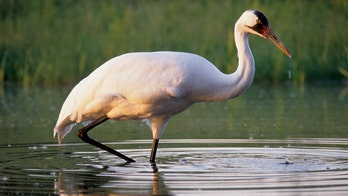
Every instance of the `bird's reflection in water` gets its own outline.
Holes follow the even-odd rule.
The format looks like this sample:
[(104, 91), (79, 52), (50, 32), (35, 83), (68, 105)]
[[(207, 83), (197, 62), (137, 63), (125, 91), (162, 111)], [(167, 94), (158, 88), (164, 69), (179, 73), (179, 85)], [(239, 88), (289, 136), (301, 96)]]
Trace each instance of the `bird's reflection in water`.
[(152, 164), (153, 175), (152, 194), (155, 195), (161, 195), (163, 190), (167, 190), (166, 189), (163, 178), (162, 179), (161, 174), (158, 173), (158, 168), (156, 164)]
[(113, 195), (139, 195), (137, 194), (146, 195), (171, 195), (164, 182), (163, 174), (159, 172), (156, 165), (152, 165), (152, 171), (146, 172), (142, 171), (137, 174), (134, 174), (134, 170), (130, 170), (127, 174), (127, 166), (122, 167), (118, 166), (118, 169), (122, 168), (123, 171), (117, 172), (112, 170), (110, 171), (107, 167), (99, 169), (89, 170), (91, 169), (71, 170), (60, 169), (54, 184), (54, 193), (58, 195), (81, 195), (90, 194)]

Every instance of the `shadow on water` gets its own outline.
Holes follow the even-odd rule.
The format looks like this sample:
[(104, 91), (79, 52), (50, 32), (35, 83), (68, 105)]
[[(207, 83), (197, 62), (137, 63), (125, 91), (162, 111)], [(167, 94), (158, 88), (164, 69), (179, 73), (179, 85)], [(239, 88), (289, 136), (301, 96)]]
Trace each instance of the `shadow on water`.
[(40, 88), (22, 89), (15, 86), (8, 86), (0, 92), (0, 195), (54, 194), (59, 195), (95, 194), (110, 195), (174, 195), (189, 194), (210, 195), (214, 194), (225, 195), (235, 194), (276, 195), (310, 195), (348, 194), (348, 154), (347, 149), (348, 139), (348, 99), (346, 86), (332, 85), (321, 85), (299, 88), (289, 85), (268, 87), (254, 85), (243, 96), (224, 103), (215, 103), (197, 104), (171, 120), (163, 137), (160, 141), (157, 157), (158, 172), (154, 172), (148, 161), (151, 147), (151, 133), (146, 125), (139, 121), (123, 122), (109, 122), (101, 125), (90, 133), (92, 137), (136, 160), (136, 163), (126, 164), (122, 160), (81, 142), (73, 132), (65, 138), (63, 145), (57, 145), (52, 137), (52, 131), (61, 105), (70, 89), (58, 88), (44, 89)]

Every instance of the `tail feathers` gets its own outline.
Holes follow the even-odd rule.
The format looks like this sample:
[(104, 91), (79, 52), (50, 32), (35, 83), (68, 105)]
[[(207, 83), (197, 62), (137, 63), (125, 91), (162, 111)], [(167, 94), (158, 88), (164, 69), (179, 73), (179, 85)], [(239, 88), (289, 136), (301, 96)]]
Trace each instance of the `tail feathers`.
[(55, 137), (57, 133), (58, 137), (58, 143), (61, 144), (63, 139), (71, 130), (76, 124), (77, 123), (71, 123), (73, 124), (64, 125), (66, 126), (62, 127), (59, 125), (57, 125), (54, 129), (54, 134), (53, 136)]

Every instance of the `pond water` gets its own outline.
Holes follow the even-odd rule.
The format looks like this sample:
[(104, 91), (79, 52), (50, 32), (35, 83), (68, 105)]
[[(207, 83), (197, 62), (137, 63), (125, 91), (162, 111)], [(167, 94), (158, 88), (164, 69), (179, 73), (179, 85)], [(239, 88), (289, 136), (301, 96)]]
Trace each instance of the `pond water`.
[(136, 163), (125, 164), (123, 160), (79, 140), (75, 133), (80, 126), (76, 127), (64, 140), (60, 146), (53, 137), (53, 129), (62, 103), (71, 89), (67, 87), (45, 88), (21, 88), (15, 85), (4, 85), (0, 91), (0, 195), (42, 194), (49, 195), (103, 194), (108, 195), (207, 195), (215, 194), (224, 195), (238, 194), (255, 195), (323, 195), (332, 194), (342, 195), (348, 192), (348, 87), (341, 84), (317, 84), (300, 87), (288, 84), (278, 86), (254, 84), (246, 93), (235, 99), (221, 103), (202, 103), (194, 105), (186, 111), (171, 119), (159, 144), (156, 169), (148, 163), (151, 147), (151, 131), (142, 121), (116, 122), (107, 122), (90, 131), (90, 136), (136, 160)]

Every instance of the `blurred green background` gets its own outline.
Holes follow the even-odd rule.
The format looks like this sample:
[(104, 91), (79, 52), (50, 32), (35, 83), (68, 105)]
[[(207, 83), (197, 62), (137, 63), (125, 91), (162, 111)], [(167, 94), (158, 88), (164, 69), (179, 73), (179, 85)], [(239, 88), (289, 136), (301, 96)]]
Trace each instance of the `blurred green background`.
[[(205, 57), (215, 64), (222, 72), (231, 72), (235, 70), (237, 63), (236, 49), (234, 43), (233, 34), (234, 24), (244, 10), (249, 9), (257, 9), (263, 12), (268, 18), (272, 27), (292, 53), (293, 58), (289, 59), (278, 50), (273, 44), (255, 36), (250, 36), (250, 44), (254, 54), (256, 65), (255, 81), (259, 82), (282, 83), (286, 81), (302, 84), (308, 81), (327, 80), (342, 81), (348, 79), (348, 0), (332, 0), (310, 1), (292, 0), (276, 1), (270, 0), (260, 1), (254, 0), (234, 1), (221, 0), (217, 1), (207, 0), (177, 0), (173, 1), (161, 0), (102, 0), (98, 1), (76, 0), (0, 0), (0, 82), (16, 82), (25, 86), (38, 85), (59, 85), (76, 83), (97, 67), (112, 57), (128, 52), (166, 50), (183, 51), (195, 53)], [(291, 70), (292, 79), (287, 75)]]

